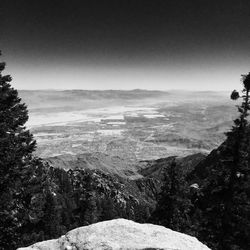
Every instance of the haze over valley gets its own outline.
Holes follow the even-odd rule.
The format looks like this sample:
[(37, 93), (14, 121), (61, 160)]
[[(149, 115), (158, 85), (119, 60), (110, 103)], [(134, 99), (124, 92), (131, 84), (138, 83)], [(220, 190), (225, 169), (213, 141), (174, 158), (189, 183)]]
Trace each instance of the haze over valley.
[(139, 90), (129, 91), (111, 90), (99, 91), (75, 90), (55, 91), (49, 90), (19, 91), (20, 95), (29, 108), (29, 120), (27, 124), (38, 143), (36, 154), (43, 158), (56, 157), (62, 155), (97, 154), (104, 156), (118, 157), (132, 164), (141, 160), (151, 160), (175, 155), (182, 156), (198, 152), (207, 153), (224, 141), (224, 132), (229, 129), (236, 114), (236, 109), (229, 97), (229, 93), (223, 92), (157, 91)]

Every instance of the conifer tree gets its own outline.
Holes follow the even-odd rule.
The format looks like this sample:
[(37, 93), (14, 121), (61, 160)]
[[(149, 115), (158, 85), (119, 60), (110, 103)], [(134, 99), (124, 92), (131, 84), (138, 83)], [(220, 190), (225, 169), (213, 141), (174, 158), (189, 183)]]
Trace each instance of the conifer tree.
[(48, 238), (47, 239), (55, 238), (56, 237), (60, 236), (61, 231), (60, 228), (60, 216), (57, 206), (56, 200), (54, 196), (55, 194), (48, 189), (46, 191), (44, 211), (44, 213), (43, 221), (44, 225), (45, 233)]
[(20, 223), (18, 217), (19, 208), (18, 203), (18, 197), (21, 191), (21, 173), (32, 157), (32, 153), (35, 148), (36, 144), (31, 133), (24, 126), (28, 118), (28, 114), (26, 106), (21, 102), (21, 98), (19, 98), (17, 90), (11, 87), (10, 83), (12, 79), (10, 75), (4, 75), (3, 71), (5, 68), (5, 63), (1, 61), (0, 66), (0, 240), (1, 244), (0, 249), (13, 249), (19, 240), (18, 233), (18, 228), (20, 227)]
[(116, 218), (117, 218), (117, 211), (116, 211), (114, 203), (112, 199), (111, 198), (107, 198), (103, 200), (102, 201), (102, 211), (101, 218), (100, 218), (102, 221), (109, 220)]
[(97, 205), (97, 201), (96, 194), (94, 191), (87, 193), (86, 208), (84, 215), (84, 224), (87, 225), (95, 223), (98, 221), (99, 213)]
[(182, 172), (177, 166), (175, 159), (174, 159), (169, 168), (167, 168), (165, 173), (164, 182), (156, 208), (151, 217), (150, 221), (164, 226), (180, 232), (187, 233), (191, 233), (191, 226), (189, 217), (189, 213), (191, 208), (191, 203), (188, 195), (189, 189), (186, 182)]
[(235, 89), (231, 95), (231, 99), (235, 100), (242, 98), (242, 104), (237, 108), (240, 114), (238, 118), (234, 120), (234, 125), (231, 130), (227, 134), (227, 140), (221, 147), (219, 154), (219, 161), (213, 164), (209, 175), (204, 182), (202, 190), (203, 194), (202, 202), (204, 219), (201, 224), (200, 233), (200, 238), (208, 243), (214, 249), (250, 249), (250, 169), (249, 165), (250, 133), (249, 123), (247, 118), (250, 108), (249, 98), (250, 84), (250, 73), (243, 76), (243, 86), (242, 97)]

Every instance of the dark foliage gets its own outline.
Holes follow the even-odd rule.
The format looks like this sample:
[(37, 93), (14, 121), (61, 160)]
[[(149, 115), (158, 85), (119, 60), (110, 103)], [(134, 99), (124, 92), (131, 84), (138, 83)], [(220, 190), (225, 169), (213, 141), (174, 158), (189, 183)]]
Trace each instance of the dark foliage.
[[(233, 99), (242, 98), (244, 102), (237, 108), (240, 114), (238, 118), (234, 121), (234, 125), (231, 131), (227, 133), (227, 140), (215, 151), (199, 166), (197, 174), (201, 177), (200, 182), (201, 188), (200, 195), (196, 204), (196, 208), (202, 215), (197, 229), (200, 239), (205, 242), (213, 249), (250, 249), (250, 169), (249, 165), (250, 139), (250, 128), (247, 118), (250, 107), (249, 102), (249, 84), (250, 74), (243, 76), (243, 95), (240, 97), (237, 91), (232, 92)], [(199, 173), (203, 164), (205, 175)]]
[(157, 206), (150, 219), (151, 222), (170, 228), (176, 231), (187, 233), (191, 234), (191, 219), (190, 221), (191, 201), (189, 195), (189, 188), (185, 179), (183, 171), (177, 165), (175, 159), (174, 159), (170, 166), (165, 170), (164, 183), (162, 187), (162, 191), (160, 192), (158, 201)]
[(22, 209), (21, 204), (19, 207), (20, 199), (22, 192), (22, 182), (23, 174), (28, 170), (29, 166), (32, 162), (32, 155), (31, 155), (35, 148), (35, 142), (29, 131), (25, 129), (24, 125), (28, 118), (28, 114), (26, 106), (22, 104), (17, 91), (11, 87), (10, 83), (12, 79), (9, 75), (3, 75), (2, 72), (5, 68), (5, 63), (0, 63), (0, 235), (1, 249), (13, 249), (19, 240), (20, 236), (18, 231), (22, 224), (20, 217), (20, 213)]

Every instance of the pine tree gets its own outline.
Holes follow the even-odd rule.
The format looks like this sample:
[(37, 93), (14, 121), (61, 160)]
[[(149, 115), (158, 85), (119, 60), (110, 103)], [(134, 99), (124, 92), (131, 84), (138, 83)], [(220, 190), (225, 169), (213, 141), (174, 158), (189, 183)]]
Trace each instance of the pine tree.
[(188, 195), (189, 191), (189, 187), (188, 187), (182, 172), (177, 166), (175, 159), (174, 159), (170, 166), (166, 170), (164, 180), (164, 182), (156, 208), (151, 217), (150, 221), (164, 226), (180, 232), (187, 233), (191, 233), (191, 226), (190, 221), (189, 214), (191, 207), (191, 203)]
[(117, 218), (117, 210), (116, 212), (114, 201), (110, 198), (108, 197), (102, 200), (102, 213), (100, 219), (102, 221), (109, 220)]
[(45, 220), (44, 211), (46, 211), (46, 206), (48, 206), (48, 203), (46, 195), (48, 191), (52, 185), (49, 181), (50, 179), (50, 174), (48, 166), (39, 160), (41, 159), (34, 158), (30, 164), (25, 166), (21, 174), (21, 191), (19, 197), (19, 220), (20, 224), (19, 231), (21, 235), (21, 240), (19, 244), (21, 246), (29, 245), (39, 241), (45, 240), (45, 236), (48, 235), (48, 230), (44, 228)]
[(99, 213), (97, 203), (97, 199), (95, 191), (90, 191), (92, 192), (88, 192), (86, 202), (86, 209), (84, 215), (84, 224), (87, 225), (92, 224), (98, 222), (99, 217)]
[(59, 236), (60, 236), (61, 231), (60, 224), (60, 215), (57, 206), (56, 198), (54, 196), (55, 194), (48, 189), (46, 191), (44, 211), (43, 224), (44, 222), (44, 231), (47, 237), (47, 239), (55, 238)]
[(21, 102), (21, 98), (19, 98), (17, 90), (11, 87), (10, 83), (12, 79), (10, 75), (3, 75), (3, 71), (5, 68), (5, 63), (1, 61), (0, 66), (0, 243), (0, 249), (14, 249), (19, 239), (17, 231), (20, 226), (20, 223), (18, 217), (19, 208), (18, 201), (18, 197), (21, 191), (21, 173), (24, 167), (28, 164), (32, 157), (32, 152), (34, 151), (36, 144), (31, 133), (24, 126), (28, 118), (28, 112), (26, 106)]
[(243, 99), (241, 106), (237, 106), (240, 114), (238, 118), (234, 120), (234, 125), (231, 131), (227, 133), (227, 141), (221, 146), (219, 161), (213, 164), (209, 175), (204, 182), (202, 190), (204, 195), (201, 201), (203, 211), (204, 219), (201, 224), (200, 233), (200, 238), (208, 243), (214, 249), (250, 249), (250, 173), (249, 161), (250, 139), (250, 132), (249, 123), (247, 119), (248, 113), (250, 109), (249, 97), (250, 85), (250, 73), (243, 76), (243, 86), (242, 97), (235, 89), (231, 95), (231, 99), (236, 100), (239, 98)]

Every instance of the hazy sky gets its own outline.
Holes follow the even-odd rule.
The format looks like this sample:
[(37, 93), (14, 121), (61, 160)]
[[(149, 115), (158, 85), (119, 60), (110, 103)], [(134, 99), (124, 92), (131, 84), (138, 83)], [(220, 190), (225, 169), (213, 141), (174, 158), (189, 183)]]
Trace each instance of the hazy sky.
[(19, 89), (130, 89), (138, 88), (153, 89), (228, 90), (239, 88), (240, 75), (250, 71), (250, 1), (244, 0), (151, 0), (113, 0), (88, 0), (31, 0), (0, 0), (0, 48), (8, 65), (7, 72), (13, 76), (13, 86)]

